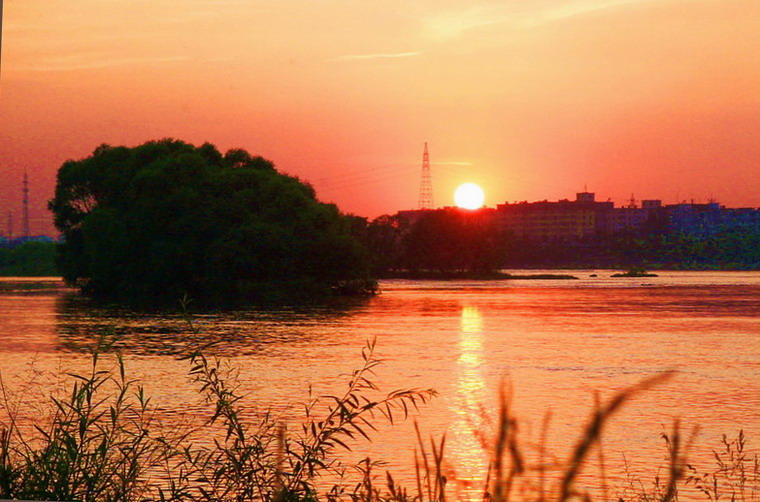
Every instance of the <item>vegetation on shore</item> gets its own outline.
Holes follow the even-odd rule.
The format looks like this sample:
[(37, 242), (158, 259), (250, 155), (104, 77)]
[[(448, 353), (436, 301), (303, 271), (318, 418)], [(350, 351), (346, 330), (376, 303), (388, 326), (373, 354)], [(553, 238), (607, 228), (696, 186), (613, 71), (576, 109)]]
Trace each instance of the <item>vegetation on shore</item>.
[(30, 241), (14, 248), (0, 248), (0, 276), (9, 277), (19, 276), (22, 277), (45, 277), (58, 276), (59, 274), (56, 264), (56, 246), (53, 242)]
[[(204, 355), (205, 347), (194, 346), (182, 358), (188, 362), (188, 378), (208, 403), (208, 418), (201, 427), (162, 424), (155, 406), (137, 383), (127, 378), (124, 360), (116, 353), (114, 371), (102, 370), (104, 355), (93, 354), (90, 373), (73, 376), (66, 393), (52, 397), (52, 415), (31, 425), (20, 422), (21, 401), (14, 400), (5, 384), (0, 386), (4, 416), (0, 424), (0, 497), (41, 500), (112, 501), (234, 501), (253, 500), (268, 501), (435, 502), (456, 498), (459, 483), (446, 456), (446, 438), (423, 440), (418, 428), (413, 487), (404, 487), (389, 473), (377, 474), (381, 464), (366, 459), (353, 466), (342, 463), (335, 453), (369, 437), (378, 422), (406, 418), (409, 412), (435, 395), (435, 390), (399, 390), (382, 395), (372, 377), (380, 361), (374, 356), (374, 341), (362, 349), (362, 365), (349, 375), (346, 390), (336, 395), (308, 398), (302, 424), (285, 424), (268, 409), (245, 413), (232, 369), (222, 361)], [(594, 463), (606, 424), (630, 399), (672, 375), (665, 373), (645, 380), (593, 408), (591, 416), (565, 462), (548, 461), (555, 453), (542, 443), (537, 460), (526, 452), (508, 397), (502, 390), (495, 434), (483, 447), (491, 462), (481, 487), (483, 501), (549, 501), (592, 500), (634, 502), (693, 500), (698, 494), (705, 500), (753, 501), (760, 486), (760, 469), (757, 456), (748, 453), (743, 433), (733, 440), (725, 438), (721, 449), (715, 452), (717, 469), (703, 472), (686, 463), (684, 442), (677, 422), (671, 433), (663, 435), (667, 448), (666, 475), (660, 477), (658, 461), (651, 483), (630, 477), (623, 486), (609, 486), (602, 469), (600, 490), (587, 489), (578, 479), (583, 469)], [(687, 496), (680, 495), (685, 486), (690, 490)]]
[(519, 238), (500, 226), (497, 220), (480, 213), (451, 209), (422, 212), (412, 217), (385, 215), (356, 226), (356, 233), (372, 252), (370, 257), (374, 273), (381, 277), (444, 277), (448, 276), (495, 277), (500, 269), (628, 269), (634, 267), (679, 270), (760, 270), (760, 233), (753, 229), (725, 230), (712, 235), (700, 236), (669, 232), (656, 226), (645, 228), (638, 232), (626, 231), (611, 235), (592, 236), (569, 240), (549, 241)]
[(442, 277), (459, 275), (474, 278), (494, 278), (509, 252), (509, 241), (493, 220), (483, 218), (476, 212), (438, 210), (422, 213), (416, 221), (408, 221), (400, 217), (382, 216), (361, 226), (356, 233), (368, 249), (372, 250), (370, 258), (373, 272), (380, 277), (418, 276), (423, 277), (436, 275)]
[(222, 154), (208, 142), (199, 147), (175, 140), (150, 141), (133, 148), (101, 145), (86, 159), (66, 161), (58, 172), (55, 196), (48, 204), (65, 239), (59, 247), (59, 269), (65, 280), (95, 298), (142, 306), (173, 305), (176, 299), (188, 295), (197, 303), (211, 305), (239, 304), (253, 301), (304, 300), (327, 297), (338, 292), (360, 290), (362, 285), (372, 286), (366, 251), (352, 233), (353, 219), (341, 213), (335, 205), (318, 202), (312, 186), (277, 171), (271, 162), (236, 148)]
[(646, 271), (643, 267), (632, 267), (621, 273), (615, 273), (610, 277), (617, 278), (624, 278), (629, 277), (634, 278), (657, 277), (657, 274), (650, 273)]
[(751, 229), (741, 230), (725, 230), (712, 235), (700, 236), (681, 233), (670, 233), (655, 229), (650, 229), (639, 233), (625, 232), (619, 234), (583, 239), (571, 242), (557, 242), (513, 241), (510, 254), (506, 258), (504, 268), (572, 268), (623, 269), (640, 267), (651, 270), (760, 270), (760, 232)]

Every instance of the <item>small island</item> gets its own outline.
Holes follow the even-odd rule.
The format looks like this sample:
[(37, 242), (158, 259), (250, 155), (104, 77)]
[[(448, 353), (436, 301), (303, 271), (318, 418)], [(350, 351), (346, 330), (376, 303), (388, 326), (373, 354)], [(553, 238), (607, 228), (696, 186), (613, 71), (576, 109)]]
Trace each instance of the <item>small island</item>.
[(622, 277), (629, 278), (658, 277), (658, 274), (648, 273), (645, 269), (638, 267), (632, 267), (624, 272), (611, 275), (611, 277), (616, 278), (620, 278)]

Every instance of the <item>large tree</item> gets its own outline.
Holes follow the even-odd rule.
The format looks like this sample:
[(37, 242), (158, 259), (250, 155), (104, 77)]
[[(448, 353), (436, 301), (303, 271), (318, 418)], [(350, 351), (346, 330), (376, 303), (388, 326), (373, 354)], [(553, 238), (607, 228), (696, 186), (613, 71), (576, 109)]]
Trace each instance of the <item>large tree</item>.
[(493, 216), (481, 211), (472, 211), (454, 208), (448, 208), (426, 212), (402, 234), (400, 264), (402, 268), (412, 272), (423, 271), (485, 273), (497, 271), (503, 265), (509, 245), (508, 237), (499, 227)]
[(212, 145), (194, 146), (180, 141), (168, 139), (149, 142), (133, 148), (100, 146), (87, 159), (65, 162), (59, 170), (55, 196), (48, 204), (66, 241), (59, 247), (59, 268), (67, 281), (100, 298), (151, 304), (172, 302), (186, 295), (205, 303), (238, 303), (245, 300), (321, 296), (340, 287), (347, 281), (367, 279), (367, 255), (350, 233), (350, 220), (331, 204), (319, 203), (312, 188), (298, 179), (277, 172), (271, 162), (236, 148), (223, 155)]

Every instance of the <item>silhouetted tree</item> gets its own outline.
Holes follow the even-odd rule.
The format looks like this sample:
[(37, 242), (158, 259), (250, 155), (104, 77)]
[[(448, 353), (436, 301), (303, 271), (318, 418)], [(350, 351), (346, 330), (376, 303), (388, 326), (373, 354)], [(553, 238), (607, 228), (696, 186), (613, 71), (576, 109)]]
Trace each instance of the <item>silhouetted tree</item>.
[(172, 139), (149, 142), (133, 148), (100, 146), (86, 159), (65, 162), (59, 170), (55, 196), (49, 204), (66, 242), (59, 247), (59, 266), (66, 281), (81, 286), (84, 291), (100, 298), (150, 304), (173, 302), (185, 295), (205, 303), (225, 303), (276, 298), (311, 297), (328, 294), (346, 281), (367, 279), (368, 267), (365, 252), (351, 233), (351, 221), (333, 205), (320, 203), (311, 187), (295, 178), (277, 172), (271, 162), (240, 149), (229, 150), (224, 156), (211, 144), (196, 146)]
[(420, 217), (402, 237), (402, 254), (400, 259), (401, 267), (411, 271), (423, 270), (445, 272), (489, 272), (500, 269), (504, 262), (508, 241), (493, 219), (475, 211), (452, 209), (443, 209), (429, 212)]

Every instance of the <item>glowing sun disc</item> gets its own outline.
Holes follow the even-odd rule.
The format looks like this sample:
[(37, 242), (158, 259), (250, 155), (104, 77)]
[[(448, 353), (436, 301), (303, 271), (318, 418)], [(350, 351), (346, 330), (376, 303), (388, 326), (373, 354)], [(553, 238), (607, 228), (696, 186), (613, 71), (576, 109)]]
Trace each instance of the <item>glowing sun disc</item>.
[(454, 194), (454, 199), (457, 206), (466, 209), (477, 209), (483, 206), (484, 200), (484, 192), (479, 185), (472, 183), (464, 183), (457, 188)]

